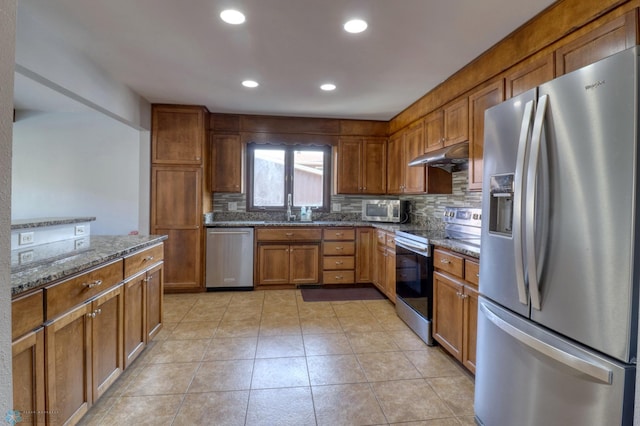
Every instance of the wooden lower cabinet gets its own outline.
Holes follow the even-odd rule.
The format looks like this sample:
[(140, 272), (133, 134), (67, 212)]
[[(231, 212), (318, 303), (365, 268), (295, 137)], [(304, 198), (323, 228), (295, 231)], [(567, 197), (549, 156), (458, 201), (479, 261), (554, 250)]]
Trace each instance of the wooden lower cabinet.
[(44, 328), (40, 327), (16, 340), (12, 344), (13, 403), (13, 409), (20, 412), (22, 420), (20, 424), (31, 425), (45, 424), (45, 370), (44, 347)]
[(478, 292), (477, 288), (478, 262), (441, 249), (435, 249), (434, 254), (435, 269), (433, 277), (434, 292), (433, 325), (433, 337), (451, 354), (473, 373), (475, 373), (477, 324)]
[(258, 263), (257, 285), (315, 284), (319, 282), (319, 265), (320, 253), (319, 244), (259, 244), (257, 249)]
[(164, 281), (163, 275), (164, 273), (164, 264), (160, 263), (146, 271), (146, 304), (145, 308), (146, 318), (146, 338), (145, 343), (151, 341), (159, 332), (162, 328)]
[(203, 251), (202, 240), (202, 230), (199, 226), (191, 229), (174, 229), (170, 228), (156, 227), (151, 231), (157, 234), (169, 236), (164, 245), (165, 269), (164, 277), (165, 281), (165, 289), (169, 292), (196, 292), (202, 290), (202, 265), (201, 256)]
[(373, 283), (391, 302), (395, 303), (396, 283), (396, 271), (395, 248), (393, 242), (394, 233), (378, 229), (376, 232), (376, 245), (374, 257), (374, 264)]
[(360, 227), (356, 229), (356, 240), (355, 271), (355, 283), (370, 283), (374, 282), (374, 254), (376, 246), (375, 229), (370, 227)]

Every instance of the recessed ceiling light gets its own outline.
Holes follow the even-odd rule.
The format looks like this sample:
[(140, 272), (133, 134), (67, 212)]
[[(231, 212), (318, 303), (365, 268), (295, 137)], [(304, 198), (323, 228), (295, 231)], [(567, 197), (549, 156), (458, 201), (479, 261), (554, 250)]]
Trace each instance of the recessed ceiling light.
[(249, 88), (254, 88), (259, 86), (259, 85), (256, 81), (250, 80), (246, 80), (242, 82), (242, 84), (243, 86)]
[(366, 21), (359, 19), (354, 19), (345, 23), (344, 26), (345, 31), (349, 32), (350, 33), (359, 33), (364, 31), (367, 29), (368, 25)]
[(320, 86), (321, 90), (326, 91), (332, 91), (336, 89), (336, 85), (331, 83), (325, 83), (327, 84), (323, 84)]
[(230, 24), (235, 25), (241, 24), (245, 22), (245, 15), (238, 11), (233, 9), (229, 9), (221, 12), (220, 17), (223, 21)]

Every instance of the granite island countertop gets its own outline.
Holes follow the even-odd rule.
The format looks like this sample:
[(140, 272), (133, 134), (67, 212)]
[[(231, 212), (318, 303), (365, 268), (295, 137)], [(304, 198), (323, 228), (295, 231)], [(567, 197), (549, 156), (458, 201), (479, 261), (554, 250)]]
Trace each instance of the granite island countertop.
[(11, 230), (21, 229), (36, 228), (50, 226), (70, 224), (88, 222), (95, 221), (97, 217), (47, 217), (45, 218), (41, 218), (17, 220), (13, 220), (11, 223)]
[(137, 235), (115, 236), (93, 236), (89, 236), (89, 243), (79, 250), (65, 253), (61, 253), (56, 256), (40, 260), (27, 267), (23, 266), (14, 267), (12, 264), (11, 283), (12, 298), (31, 290), (37, 288), (109, 261), (126, 255), (161, 242), (167, 239), (167, 235), (151, 235), (147, 236)]

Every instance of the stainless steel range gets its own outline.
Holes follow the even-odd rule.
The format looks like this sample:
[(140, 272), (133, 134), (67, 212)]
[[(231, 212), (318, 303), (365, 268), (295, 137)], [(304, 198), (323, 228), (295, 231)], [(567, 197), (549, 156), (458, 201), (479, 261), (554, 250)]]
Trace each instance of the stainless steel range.
[(480, 245), (481, 221), (481, 209), (477, 208), (455, 207), (446, 207), (444, 214), (445, 232), (429, 231), (423, 229), (396, 231), (395, 241), (396, 245), (396, 310), (399, 317), (428, 345), (433, 345), (431, 326), (433, 303), (433, 261), (431, 256), (433, 239), (448, 239), (455, 240), (456, 244), (463, 247), (467, 246), (472, 249), (478, 249)]

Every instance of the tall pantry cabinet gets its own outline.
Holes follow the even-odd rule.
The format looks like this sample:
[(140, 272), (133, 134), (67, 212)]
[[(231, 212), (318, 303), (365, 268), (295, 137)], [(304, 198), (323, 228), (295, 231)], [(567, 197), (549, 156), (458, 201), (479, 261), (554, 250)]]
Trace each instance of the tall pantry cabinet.
[(169, 239), (165, 241), (164, 264), (165, 292), (201, 291), (204, 287), (204, 239), (203, 214), (211, 209), (211, 194), (208, 175), (209, 147), (207, 136), (208, 112), (205, 107), (173, 105), (153, 105), (152, 113), (151, 152), (151, 233), (168, 235)]

